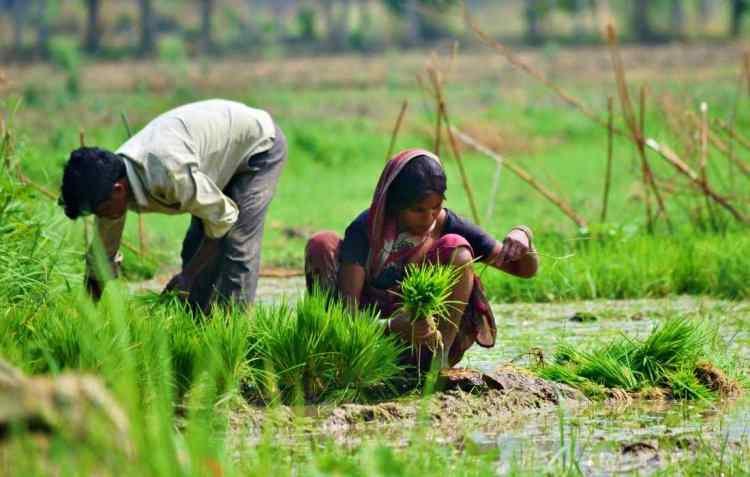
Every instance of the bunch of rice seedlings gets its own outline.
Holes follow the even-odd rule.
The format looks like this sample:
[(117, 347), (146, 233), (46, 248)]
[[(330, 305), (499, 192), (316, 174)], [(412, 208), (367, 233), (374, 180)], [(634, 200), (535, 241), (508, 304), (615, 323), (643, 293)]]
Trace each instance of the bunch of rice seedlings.
[(407, 313), (412, 320), (442, 318), (447, 317), (453, 304), (449, 299), (453, 289), (459, 280), (461, 269), (450, 265), (437, 265), (426, 263), (420, 264), (411, 264), (406, 267), (405, 277), (401, 283), (400, 297), (402, 302), (400, 311)]
[(279, 398), (286, 403), (333, 401), (368, 401), (390, 394), (396, 381), (400, 379), (403, 369), (397, 362), (403, 349), (394, 336), (385, 336), (378, 315), (371, 311), (352, 311), (341, 302), (319, 291), (315, 291), (293, 306), (261, 307), (256, 308), (251, 331), (254, 346), (249, 355), (254, 365), (266, 374), (254, 383), (264, 399)]
[(675, 318), (667, 321), (656, 327), (653, 331), (633, 352), (630, 358), (634, 369), (643, 374), (646, 379), (654, 384), (660, 384), (668, 375), (686, 366), (694, 367), (698, 359), (705, 353), (705, 349), (711, 339), (703, 324), (679, 318)]
[(661, 389), (676, 399), (710, 399), (716, 394), (729, 394), (726, 389), (737, 389), (730, 386), (713, 386), (705, 376), (718, 374), (703, 372), (712, 336), (704, 323), (677, 317), (668, 320), (657, 326), (648, 337), (641, 341), (623, 337), (590, 351), (582, 351), (569, 344), (561, 344), (555, 354), (554, 363), (541, 366), (537, 371), (541, 377), (574, 386), (593, 397), (602, 396), (602, 388), (611, 390), (618, 389), (633, 393), (646, 390)]
[[(413, 323), (418, 320), (425, 320), (435, 336), (435, 346), (428, 346), (433, 353), (439, 352), (441, 365), (445, 364), (447, 357), (443, 346), (442, 337), (437, 327), (438, 320), (445, 319), (449, 316), (451, 306), (457, 304), (450, 300), (450, 296), (460, 277), (461, 268), (448, 265), (422, 263), (407, 265), (404, 278), (400, 285), (401, 290), (399, 296), (401, 300), (401, 305), (397, 313), (405, 313)], [(417, 370), (420, 377), (422, 368), (422, 353), (421, 346), (417, 346), (415, 351), (417, 358)], [(430, 363), (431, 366), (438, 363)]]

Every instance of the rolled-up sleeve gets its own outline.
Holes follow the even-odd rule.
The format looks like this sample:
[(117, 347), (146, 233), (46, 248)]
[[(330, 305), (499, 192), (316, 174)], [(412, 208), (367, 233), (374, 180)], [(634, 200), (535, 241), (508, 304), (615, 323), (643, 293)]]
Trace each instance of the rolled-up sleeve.
[(182, 210), (202, 220), (206, 236), (215, 239), (223, 237), (237, 221), (239, 213), (237, 205), (221, 191), (211, 179), (193, 166), (181, 173), (172, 173), (167, 181), (162, 182), (159, 187), (154, 187), (151, 192), (160, 200), (176, 205)]
[(202, 219), (206, 236), (213, 239), (223, 237), (237, 221), (239, 213), (236, 203), (221, 192), (212, 180), (199, 171), (195, 171), (191, 174), (194, 184), (194, 191), (193, 200), (186, 205), (185, 209), (193, 215)]

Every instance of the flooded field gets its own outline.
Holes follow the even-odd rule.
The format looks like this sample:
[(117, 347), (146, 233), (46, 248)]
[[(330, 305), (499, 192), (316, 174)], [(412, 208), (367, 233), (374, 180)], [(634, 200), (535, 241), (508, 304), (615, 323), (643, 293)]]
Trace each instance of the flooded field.
[[(684, 462), (705, 459), (717, 462), (746, 454), (750, 440), (750, 399), (744, 398), (711, 402), (688, 401), (684, 402), (616, 400), (598, 403), (582, 399), (562, 399), (559, 404), (531, 399), (512, 393), (479, 396), (453, 391), (424, 404), (418, 397), (374, 406), (344, 406), (340, 408), (307, 408), (289, 419), (294, 422), (291, 442), (312, 436), (334, 440), (346, 446), (356, 447), (373, 438), (384, 439), (397, 447), (409, 447), (414, 439), (425, 439), (460, 450), (496, 456), (497, 471), (502, 474), (554, 469), (555, 474), (565, 469), (587, 475), (639, 474), (648, 475), (666, 470), (683, 469)], [(498, 343), (494, 349), (473, 348), (459, 365), (491, 372), (500, 367), (524, 368), (541, 357), (550, 358), (560, 340), (586, 347), (624, 334), (631, 337), (645, 337), (659, 320), (676, 315), (707, 319), (717, 327), (731, 352), (737, 354), (744, 370), (750, 354), (750, 335), (747, 322), (750, 317), (750, 303), (721, 301), (694, 297), (678, 297), (670, 299), (621, 301), (592, 301), (558, 304), (495, 305), (494, 309), (498, 324)], [(264, 302), (295, 298), (303, 290), (302, 278), (261, 280), (259, 299)], [(248, 414), (240, 412), (234, 418), (240, 442), (259, 430), (251, 431), (246, 420)]]

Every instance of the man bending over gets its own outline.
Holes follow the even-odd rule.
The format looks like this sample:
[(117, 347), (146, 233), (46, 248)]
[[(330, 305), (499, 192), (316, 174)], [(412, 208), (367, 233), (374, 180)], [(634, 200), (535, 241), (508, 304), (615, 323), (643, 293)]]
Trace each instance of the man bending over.
[[(121, 259), (119, 250), (127, 210), (170, 214), (189, 213), (192, 218), (182, 245), (182, 270), (170, 280), (165, 290), (179, 291), (193, 307), (206, 311), (213, 302), (245, 304), (254, 301), (260, 264), (260, 251), (265, 215), (287, 157), (286, 138), (267, 112), (232, 101), (214, 99), (184, 105), (160, 115), (113, 153), (104, 149), (84, 147), (74, 150), (64, 168), (61, 203), (70, 219), (95, 214), (97, 234), (112, 275), (117, 276)], [(86, 287), (95, 300), (100, 297), (108, 273), (100, 273), (96, 264), (95, 240), (86, 257)]]

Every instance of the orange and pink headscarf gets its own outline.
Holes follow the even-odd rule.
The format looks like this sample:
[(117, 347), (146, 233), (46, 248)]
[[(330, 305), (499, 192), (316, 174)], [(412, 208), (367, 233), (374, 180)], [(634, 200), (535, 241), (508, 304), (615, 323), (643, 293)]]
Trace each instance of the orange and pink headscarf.
[(400, 247), (390, 253), (386, 259), (382, 259), (386, 245), (393, 242), (398, 236), (398, 226), (396, 217), (389, 217), (387, 213), (387, 200), (389, 188), (397, 176), (411, 160), (421, 156), (425, 156), (434, 160), (440, 164), (440, 159), (434, 154), (424, 149), (408, 149), (397, 154), (389, 160), (380, 176), (378, 183), (375, 189), (368, 216), (367, 229), (370, 247), (366, 268), (366, 275), (368, 279), (376, 278), (382, 270), (390, 264), (396, 262), (403, 262), (416, 252), (418, 247)]

